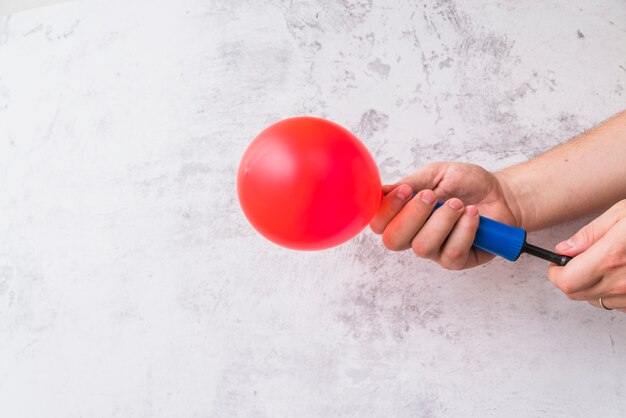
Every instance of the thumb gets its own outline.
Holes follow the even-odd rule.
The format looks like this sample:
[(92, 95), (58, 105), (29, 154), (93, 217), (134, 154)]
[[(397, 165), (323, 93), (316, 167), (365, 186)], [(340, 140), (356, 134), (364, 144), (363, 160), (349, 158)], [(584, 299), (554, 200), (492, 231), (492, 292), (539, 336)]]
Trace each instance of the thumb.
[(626, 215), (624, 208), (618, 204), (612, 207), (600, 216), (582, 228), (570, 238), (557, 244), (555, 248), (557, 252), (567, 255), (574, 256), (579, 254), (587, 250), (592, 245), (605, 235), (608, 231)]
[(416, 192), (426, 189), (435, 189), (437, 185), (441, 180), (445, 171), (445, 163), (431, 163), (422, 167), (408, 176), (405, 177), (393, 184), (383, 186), (383, 192), (387, 193), (402, 184), (407, 184), (412, 187), (415, 192)]

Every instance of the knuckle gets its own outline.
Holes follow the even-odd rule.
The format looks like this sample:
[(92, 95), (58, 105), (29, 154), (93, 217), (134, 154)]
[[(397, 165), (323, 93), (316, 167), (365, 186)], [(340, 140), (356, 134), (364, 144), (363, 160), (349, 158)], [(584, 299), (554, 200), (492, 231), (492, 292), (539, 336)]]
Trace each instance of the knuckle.
[(467, 233), (475, 235), (477, 229), (479, 224), (479, 216), (474, 217), (464, 214), (460, 219), (457, 224), (461, 228)]
[(579, 292), (573, 292), (571, 293), (565, 293), (565, 294), (568, 298), (569, 299), (575, 301), (583, 301), (588, 299), (584, 295)]
[(456, 261), (447, 260), (443, 258), (437, 262), (442, 267), (448, 270), (459, 270), (463, 269), (463, 264), (462, 264), (457, 261)]
[(439, 171), (446, 167), (446, 163), (444, 162), (432, 162), (427, 164), (422, 168), (425, 170), (435, 171)]
[(561, 284), (563, 285), (557, 286), (565, 295), (568, 299), (572, 300), (576, 300), (574, 292), (574, 290), (570, 285), (566, 284)]
[(443, 252), (442, 254), (442, 258), (455, 262), (456, 261), (462, 260), (466, 256), (466, 252), (462, 249), (458, 247), (449, 247), (451, 248), (446, 247)]
[(611, 251), (604, 257), (601, 263), (600, 268), (601, 272), (605, 274), (625, 265), (626, 263), (626, 253), (619, 251)]
[(594, 242), (594, 231), (592, 226), (591, 225), (587, 225), (581, 229), (576, 235), (577, 235), (577, 237), (576, 241), (580, 243), (589, 243)]
[(433, 257), (434, 252), (432, 248), (426, 243), (419, 239), (414, 239), (411, 244), (411, 247), (413, 251), (418, 257), (423, 258), (429, 259)]
[(574, 287), (572, 281), (568, 279), (565, 275), (561, 275), (561, 276), (553, 280), (553, 284), (560, 290), (569, 298), (572, 298), (569, 296), (572, 296), (576, 289)]
[(403, 250), (402, 245), (394, 234), (386, 231), (382, 233), (382, 241), (384, 246), (388, 249), (392, 251), (399, 251)]
[(384, 231), (384, 229), (380, 227), (381, 226), (375, 223), (371, 223), (370, 226), (371, 231), (377, 235), (381, 235)]

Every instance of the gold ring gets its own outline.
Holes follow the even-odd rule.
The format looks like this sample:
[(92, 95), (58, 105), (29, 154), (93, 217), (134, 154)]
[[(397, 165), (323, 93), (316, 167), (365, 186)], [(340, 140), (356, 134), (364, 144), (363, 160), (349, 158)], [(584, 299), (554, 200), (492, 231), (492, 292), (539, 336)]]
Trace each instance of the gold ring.
[(601, 296), (598, 300), (600, 305), (603, 309), (609, 311), (614, 309), (611, 308), (607, 308), (603, 303), (602, 298)]

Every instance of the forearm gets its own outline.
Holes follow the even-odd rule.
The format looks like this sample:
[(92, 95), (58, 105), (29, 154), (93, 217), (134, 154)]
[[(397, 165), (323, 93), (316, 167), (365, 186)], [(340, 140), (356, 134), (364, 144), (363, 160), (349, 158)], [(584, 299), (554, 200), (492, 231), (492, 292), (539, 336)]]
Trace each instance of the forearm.
[(600, 209), (606, 209), (617, 201), (626, 197), (626, 110), (595, 127), (586, 133), (531, 160), (496, 173), (502, 186), (504, 195), (517, 221), (518, 225), (528, 230), (534, 230), (574, 219)]

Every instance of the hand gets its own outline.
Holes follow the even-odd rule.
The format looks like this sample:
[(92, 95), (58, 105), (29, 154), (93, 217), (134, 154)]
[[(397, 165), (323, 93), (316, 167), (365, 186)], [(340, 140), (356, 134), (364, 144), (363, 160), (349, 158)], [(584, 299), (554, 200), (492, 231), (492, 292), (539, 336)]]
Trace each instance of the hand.
[[(505, 199), (505, 180), (477, 165), (457, 163), (433, 163), (424, 167), (393, 185), (382, 187), (385, 194), (379, 209), (370, 224), (372, 231), (382, 235), (382, 241), (387, 248), (396, 252), (412, 248), (416, 256), (433, 260), (445, 268), (457, 270), (473, 267), (491, 260), (493, 255), (472, 247), (473, 242), (479, 222), (479, 213), (498, 221), (513, 225), (520, 225), (511, 209), (513, 205)], [(432, 213), (436, 200), (447, 200), (444, 205)]]
[(588, 301), (592, 306), (601, 307), (598, 298), (602, 298), (603, 305), (607, 308), (626, 312), (626, 200), (622, 200), (616, 204), (599, 217), (584, 227), (568, 240), (560, 243), (556, 246), (556, 250), (564, 255), (577, 256), (564, 267), (553, 265), (549, 268), (549, 275), (551, 282), (561, 290), (571, 299), (581, 301)]

